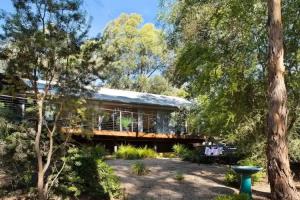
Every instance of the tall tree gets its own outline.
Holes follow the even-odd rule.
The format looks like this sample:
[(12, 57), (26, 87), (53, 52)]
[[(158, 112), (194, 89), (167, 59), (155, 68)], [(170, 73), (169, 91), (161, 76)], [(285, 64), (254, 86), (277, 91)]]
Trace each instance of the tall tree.
[(107, 78), (106, 85), (113, 88), (122, 89), (129, 89), (139, 91), (144, 91), (149, 87), (145, 85), (148, 80), (148, 78), (159, 71), (163, 71), (168, 63), (168, 59), (169, 53), (167, 49), (166, 42), (163, 32), (150, 23), (142, 24), (144, 19), (138, 14), (132, 13), (134, 14), (122, 14), (117, 18), (110, 22), (106, 28), (101, 39), (102, 45), (98, 55), (107, 64), (106, 72)]
[(284, 78), (285, 73), (284, 60), (283, 35), (281, 8), (281, 0), (268, 0), (268, 21), (267, 25), (268, 31), (268, 60), (267, 64), (268, 74), (268, 86), (269, 108), (267, 124), (268, 141), (267, 146), (268, 170), (268, 176), (271, 188), (271, 199), (276, 200), (280, 199), (283, 200), (299, 200), (300, 197), (295, 186), (291, 175), (289, 161), (287, 139), (287, 116), (288, 112), (287, 105), (287, 93)]
[[(267, 1), (251, 0), (198, 1), (190, 0), (182, 1), (162, 0), (163, 9), (161, 17), (165, 23), (166, 30), (168, 34), (169, 43), (175, 48), (176, 56), (176, 62), (169, 71), (171, 78), (180, 85), (184, 85), (188, 90), (188, 95), (196, 98), (198, 102), (198, 108), (192, 114), (191, 121), (194, 129), (208, 135), (220, 135), (228, 142), (232, 142), (239, 146), (240, 151), (258, 160), (257, 157), (261, 158), (261, 164), (265, 165), (266, 156), (264, 147), (267, 140), (266, 130), (267, 94), (267, 77), (265, 65), (267, 57), (267, 32), (265, 26), (267, 19)], [(284, 31), (285, 49), (286, 80), (289, 98), (287, 103), (290, 108), (288, 121), (289, 143), (293, 150), (289, 152), (294, 160), (300, 159), (298, 145), (300, 141), (299, 120), (300, 114), (299, 109), (300, 81), (300, 57), (298, 32), (300, 31), (300, 24), (298, 19), (300, 15), (298, 9), (300, 1), (287, 0), (282, 2), (285, 22)]]
[[(68, 96), (77, 95), (88, 93), (85, 86), (96, 78), (92, 73), (97, 70), (89, 64), (95, 65), (94, 61), (89, 53), (97, 43), (88, 42), (80, 47), (87, 33), (88, 25), (84, 12), (81, 8), (82, 0), (70, 0), (66, 1), (54, 0), (13, 0), (14, 12), (5, 15), (2, 38), (5, 42), (1, 49), (2, 58), (6, 58), (7, 64), (6, 74), (11, 75), (15, 75), (24, 78), (33, 95), (33, 99), (36, 106), (35, 108), (36, 120), (32, 127), (35, 132), (35, 140), (34, 147), (36, 155), (37, 165), (37, 185), (38, 197), (42, 200), (47, 198), (49, 183), (49, 167), (50, 169), (54, 148), (54, 137), (58, 130), (58, 123), (65, 101)], [(46, 105), (57, 102), (52, 123), (48, 123), (45, 115)], [(42, 145), (43, 138), (47, 138), (48, 147)]]

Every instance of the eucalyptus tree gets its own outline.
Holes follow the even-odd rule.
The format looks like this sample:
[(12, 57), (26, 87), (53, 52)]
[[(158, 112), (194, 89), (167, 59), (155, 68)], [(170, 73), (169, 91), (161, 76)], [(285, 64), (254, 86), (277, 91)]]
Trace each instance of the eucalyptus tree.
[(102, 45), (97, 55), (104, 60), (103, 61), (107, 67), (104, 74), (107, 78), (106, 84), (112, 88), (125, 89), (130, 89), (140, 91), (148, 91), (149, 87), (148, 82), (149, 77), (162, 71), (165, 69), (170, 57), (163, 32), (150, 23), (143, 24), (143, 18), (138, 14), (132, 13), (134, 14), (122, 14), (117, 18), (110, 22), (104, 31), (101, 40)]
[[(37, 165), (37, 189), (39, 199), (47, 199), (49, 183), (49, 171), (53, 155), (54, 135), (58, 132), (57, 123), (63, 110), (66, 98), (73, 95), (88, 94), (85, 86), (96, 78), (94, 72), (98, 71), (95, 67), (95, 61), (93, 60), (91, 52), (98, 43), (88, 42), (82, 46), (83, 40), (86, 36), (89, 25), (84, 11), (81, 7), (83, 1), (79, 0), (58, 1), (60, 0), (29, 0), (25, 1), (21, 0), (12, 0), (14, 12), (4, 14), (4, 19), (2, 38), (6, 45), (2, 46), (1, 51), (1, 57), (6, 60), (7, 64), (6, 73), (9, 75), (16, 75), (24, 79), (28, 84), (29, 90), (35, 103), (36, 107), (34, 111), (36, 115), (36, 122), (32, 127), (35, 132), (35, 140), (34, 147), (36, 155)], [(48, 125), (47, 120), (45, 120), (45, 106), (52, 102), (57, 102), (56, 110), (52, 123)], [(41, 145), (43, 138), (48, 138), (48, 147)]]
[(300, 198), (292, 178), (289, 161), (287, 139), (287, 116), (288, 112), (287, 103), (287, 93), (285, 85), (285, 74), (284, 57), (283, 36), (282, 19), (281, 8), (281, 0), (268, 0), (268, 21), (267, 25), (268, 31), (268, 60), (267, 64), (268, 74), (268, 90), (269, 108), (267, 125), (268, 141), (267, 145), (268, 171), (268, 177), (271, 188), (271, 199), (275, 200), (279, 199), (288, 200), (299, 200)]
[[(274, 108), (278, 102), (274, 101), (276, 93), (266, 93), (269, 87), (268, 80), (267, 71), (271, 67), (265, 67), (268, 55), (268, 33), (266, 29), (266, 23), (272, 21), (266, 14), (268, 6), (266, 1), (255, 0), (247, 1), (228, 0), (224, 1), (210, 1), (188, 0), (186, 1), (162, 1), (162, 5), (168, 12), (162, 12), (161, 18), (165, 23), (165, 28), (169, 35), (169, 44), (176, 49), (177, 57), (177, 62), (170, 70), (170, 74), (178, 84), (184, 84), (187, 88), (191, 97), (195, 97), (199, 103), (199, 107), (195, 112), (192, 120), (203, 133), (223, 137), (228, 142), (233, 141), (240, 145), (242, 151), (252, 157), (262, 156), (265, 151), (267, 140), (265, 130), (273, 131), (268, 126), (272, 124), (277, 127), (273, 117), (269, 118), (268, 125), (266, 115), (269, 103), (267, 100), (269, 96), (271, 104), (270, 108)], [(287, 92), (289, 99), (285, 101), (285, 91), (281, 88), (278, 100), (282, 100), (282, 107), (286, 102), (290, 108), (290, 119), (285, 117), (282, 113), (278, 114), (276, 122), (281, 122), (281, 133), (275, 146), (271, 143), (275, 138), (269, 134), (268, 147), (269, 167), (273, 199), (298, 199), (290, 178), (287, 153), (286, 138), (286, 130), (293, 138), (289, 144), (297, 145), (299, 140), (299, 92), (299, 36), (300, 26), (298, 22), (300, 1), (283, 1), (282, 11), (284, 18), (283, 34), (279, 41), (269, 40), (278, 45), (284, 40), (285, 58), (284, 62), (286, 69)], [(270, 151), (275, 147), (278, 155), (282, 153), (283, 160)], [(280, 76), (283, 81), (282, 71), (278, 68)], [(278, 53), (276, 48), (270, 52)], [(279, 171), (280, 166), (284, 172)], [(277, 147), (282, 149), (281, 153)], [(282, 108), (282, 112), (287, 111)], [(281, 121), (285, 118), (286, 122)], [(276, 23), (278, 27), (280, 23)], [(297, 149), (296, 145), (293, 149)]]

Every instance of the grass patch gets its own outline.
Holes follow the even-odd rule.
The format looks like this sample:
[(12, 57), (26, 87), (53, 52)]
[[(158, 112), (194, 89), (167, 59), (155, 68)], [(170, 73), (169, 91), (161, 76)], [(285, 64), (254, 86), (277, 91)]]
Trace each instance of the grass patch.
[(178, 170), (175, 174), (174, 179), (179, 182), (183, 181), (184, 179), (183, 173), (179, 171)]
[(130, 159), (139, 159), (150, 158), (154, 158), (158, 157), (157, 153), (152, 149), (145, 147), (139, 147), (137, 148), (130, 145), (121, 145), (116, 153), (116, 157), (119, 158), (132, 160)]
[(159, 153), (159, 157), (164, 158), (178, 158), (178, 156), (173, 152), (162, 152), (164, 153)]
[(142, 162), (136, 162), (132, 164), (131, 167), (132, 173), (139, 176), (146, 175), (149, 171), (145, 164)]
[(248, 200), (250, 199), (248, 195), (246, 194), (235, 194), (231, 195), (222, 195), (218, 196), (213, 200)]

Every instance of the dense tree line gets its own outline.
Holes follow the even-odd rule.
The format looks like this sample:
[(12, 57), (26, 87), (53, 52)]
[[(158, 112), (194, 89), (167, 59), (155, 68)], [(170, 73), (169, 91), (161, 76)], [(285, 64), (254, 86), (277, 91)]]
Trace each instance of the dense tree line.
[[(292, 159), (299, 160), (299, 150), (293, 151), (299, 147), (300, 133), (298, 127), (299, 117), (299, 39), (298, 35), (300, 24), (295, 19), (299, 18), (298, 10), (300, 1), (282, 1), (282, 13), (284, 21), (282, 37), (281, 22), (278, 16), (281, 10), (280, 1), (250, 1), (238, 1), (234, 0), (218, 1), (202, 1), (189, 0), (185, 1), (162, 1), (162, 6), (167, 12), (163, 10), (160, 16), (165, 25), (165, 29), (169, 34), (169, 43), (177, 52), (175, 65), (169, 70), (176, 84), (186, 86), (189, 95), (198, 101), (198, 106), (191, 118), (191, 123), (195, 124), (195, 128), (206, 134), (222, 138), (227, 142), (232, 142), (238, 145), (240, 150), (251, 157), (265, 159), (265, 155), (267, 138), (265, 130), (269, 130), (269, 142), (268, 152), (270, 173), (282, 173), (273, 166), (271, 170), (270, 158), (275, 155), (276, 148), (280, 146), (281, 150), (277, 157), (278, 165), (285, 166), (286, 175), (269, 177), (271, 184), (277, 178), (278, 189), (272, 184), (272, 198), (277, 200), (281, 194), (281, 199), (297, 199), (296, 195), (292, 195), (291, 189), (278, 179), (287, 176), (285, 180), (290, 183), (289, 167), (285, 142), (287, 130), (289, 136), (290, 154)], [(271, 141), (277, 133), (272, 131), (270, 127), (278, 126), (279, 119), (286, 119), (285, 102), (285, 93), (282, 72), (286, 75), (289, 115), (287, 119), (287, 127), (281, 122), (280, 138), (277, 142)], [(285, 73), (281, 63), (281, 70), (274, 72), (279, 69), (269, 62), (280, 64), (275, 60), (281, 55), (284, 47), (284, 56)], [(280, 76), (281, 90), (274, 86), (273, 79)], [(282, 111), (274, 110), (278, 102), (283, 105)], [(280, 117), (276, 120), (272, 116), (278, 111)], [(268, 104), (270, 107), (270, 111), (267, 119)], [(285, 46), (280, 46), (283, 40)], [(268, 30), (266, 27), (268, 21)], [(267, 39), (269, 35), (269, 44)], [(269, 78), (275, 74), (273, 78)]]

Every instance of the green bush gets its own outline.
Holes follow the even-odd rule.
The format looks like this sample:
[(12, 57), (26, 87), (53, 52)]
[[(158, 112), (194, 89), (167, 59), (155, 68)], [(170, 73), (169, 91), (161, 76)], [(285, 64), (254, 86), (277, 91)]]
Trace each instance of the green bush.
[(120, 183), (118, 177), (114, 173), (113, 169), (105, 163), (102, 159), (105, 152), (104, 148), (99, 146), (94, 147), (84, 147), (80, 148), (76, 147), (69, 148), (67, 155), (61, 159), (65, 162), (65, 166), (59, 179), (55, 186), (55, 193), (62, 196), (67, 197), (75, 197), (86, 196), (90, 197), (94, 199), (109, 199), (117, 197), (120, 195)]
[(248, 200), (250, 199), (248, 195), (246, 194), (234, 194), (232, 195), (224, 195), (218, 196), (214, 199), (217, 200)]
[(181, 144), (174, 144), (172, 148), (175, 153), (180, 157), (184, 156), (184, 155), (189, 153), (190, 150), (183, 145)]
[(136, 159), (151, 158), (155, 158), (157, 157), (157, 153), (152, 149), (145, 147), (142, 148), (142, 147), (137, 148), (130, 145), (121, 145), (116, 153), (116, 157), (118, 158), (127, 159)]
[(159, 153), (159, 157), (164, 158), (174, 158), (179, 157), (173, 152), (165, 152), (163, 153)]
[(23, 194), (32, 194), (35, 189), (36, 166), (34, 149), (32, 147), (34, 143), (35, 136), (34, 132), (28, 130), (25, 126), (21, 125), (13, 124), (4, 118), (0, 117), (0, 166), (1, 174), (3, 173), (8, 180), (2, 183), (0, 189), (0, 199), (3, 197), (7, 197), (14, 194), (17, 191)]
[(139, 176), (147, 174), (149, 170), (147, 168), (143, 162), (137, 162), (133, 163), (131, 167), (132, 173), (133, 173)]
[(200, 154), (199, 152), (195, 150), (191, 150), (184, 146), (185, 145), (179, 144), (174, 144), (172, 148), (175, 154), (181, 158), (182, 160), (194, 162), (199, 162), (200, 160)]
[(226, 172), (225, 177), (225, 179), (224, 180), (226, 185), (235, 187), (239, 187), (240, 183), (240, 176), (231, 169), (230, 169)]

